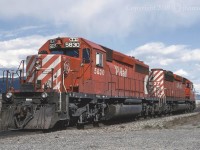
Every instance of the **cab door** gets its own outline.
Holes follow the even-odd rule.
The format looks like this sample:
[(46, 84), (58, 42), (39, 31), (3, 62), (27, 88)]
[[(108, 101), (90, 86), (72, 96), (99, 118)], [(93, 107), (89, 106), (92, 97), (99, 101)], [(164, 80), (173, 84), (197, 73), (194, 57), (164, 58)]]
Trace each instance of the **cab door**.
[(92, 90), (91, 82), (92, 78), (92, 59), (91, 57), (92, 51), (91, 47), (85, 44), (82, 44), (81, 53), (81, 62), (80, 66), (79, 79), (78, 77), (80, 87), (79, 88), (80, 90), (78, 91), (85, 93), (90, 93), (94, 92)]
[(90, 80), (91, 78), (91, 69), (92, 65), (91, 58), (91, 48), (87, 47), (86, 47), (82, 49), (82, 65), (81, 63), (82, 71), (83, 81)]

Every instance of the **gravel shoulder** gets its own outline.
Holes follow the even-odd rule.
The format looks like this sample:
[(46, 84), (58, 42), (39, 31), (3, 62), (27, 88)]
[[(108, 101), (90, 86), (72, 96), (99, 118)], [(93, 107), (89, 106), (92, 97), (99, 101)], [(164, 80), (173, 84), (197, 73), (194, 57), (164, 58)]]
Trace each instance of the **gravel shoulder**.
[(111, 150), (115, 149), (119, 150), (146, 149), (159, 150), (157, 149), (164, 150), (166, 149), (171, 150), (186, 150), (184, 149), (199, 150), (200, 148), (200, 113), (192, 113), (190, 114), (186, 114), (166, 117), (162, 118), (158, 118), (147, 120), (141, 120), (134, 122), (125, 123), (121, 124), (105, 126), (99, 128), (95, 128), (84, 130), (70, 129), (49, 133), (32, 135), (28, 135), (16, 137), (11, 137), (0, 139), (0, 149), (50, 149), (54, 150), (71, 149), (75, 150), (82, 149), (92, 149), (105, 149)]

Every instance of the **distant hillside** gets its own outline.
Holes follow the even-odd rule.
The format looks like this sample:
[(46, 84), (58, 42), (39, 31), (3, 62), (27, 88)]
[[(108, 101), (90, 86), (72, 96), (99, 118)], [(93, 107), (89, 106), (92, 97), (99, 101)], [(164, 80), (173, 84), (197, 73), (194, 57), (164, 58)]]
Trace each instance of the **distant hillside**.
[[(0, 93), (7, 91), (6, 90), (6, 81), (4, 78), (4, 82), (2, 77), (1, 79), (0, 77)], [(19, 89), (20, 85), (19, 80), (19, 78), (14, 78), (13, 83), (14, 90), (15, 89)], [(9, 79), (8, 84), (11, 85), (12, 81), (10, 80)]]

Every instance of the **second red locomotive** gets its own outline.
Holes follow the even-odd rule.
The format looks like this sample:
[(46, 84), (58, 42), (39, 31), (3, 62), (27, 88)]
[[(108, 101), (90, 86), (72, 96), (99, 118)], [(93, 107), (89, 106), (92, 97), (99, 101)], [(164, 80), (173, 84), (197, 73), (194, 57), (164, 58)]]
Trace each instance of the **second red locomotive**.
[(65, 38), (57, 38), (48, 40), (39, 50), (37, 55), (28, 56), (26, 60), (26, 80), (21, 82), (23, 82), (19, 91), (13, 90), (8, 91), (3, 96), (2, 119), (6, 120), (6, 126), (11, 128), (36, 129), (48, 129), (54, 127), (56, 123), (59, 124), (69, 125), (70, 123), (79, 126), (89, 122), (96, 123), (100, 121), (125, 117), (150, 116), (165, 114), (169, 114), (178, 111), (192, 111), (195, 107), (195, 102), (193, 88), (193, 83), (187, 79), (162, 69), (153, 69), (149, 72), (149, 66), (137, 59), (123, 54), (98, 44), (92, 42), (83, 38)]

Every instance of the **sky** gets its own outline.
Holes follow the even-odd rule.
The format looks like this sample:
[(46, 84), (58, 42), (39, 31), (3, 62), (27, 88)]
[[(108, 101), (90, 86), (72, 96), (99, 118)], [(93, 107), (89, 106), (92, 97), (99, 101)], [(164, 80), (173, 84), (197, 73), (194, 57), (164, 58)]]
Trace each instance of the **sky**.
[(36, 0), (32, 1), (22, 0), (0, 0), (0, 63), (1, 73), (3, 68), (18, 68), (20, 61), (28, 55), (36, 54), (41, 45), (49, 39), (63, 36), (76, 37), (83, 37), (97, 43), (131, 56), (133, 56), (143, 61), (152, 68), (161, 68), (172, 71), (189, 79), (194, 83), (196, 91), (200, 92), (200, 30), (200, 1), (198, 0), (136, 0), (70, 0)]

